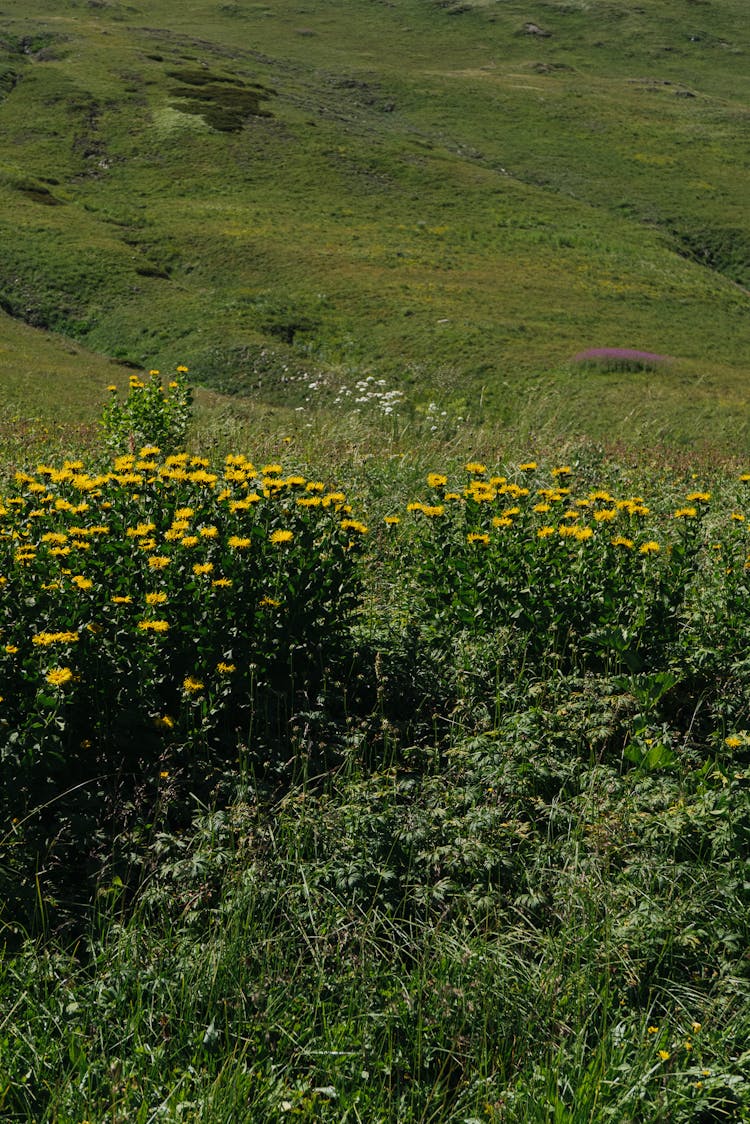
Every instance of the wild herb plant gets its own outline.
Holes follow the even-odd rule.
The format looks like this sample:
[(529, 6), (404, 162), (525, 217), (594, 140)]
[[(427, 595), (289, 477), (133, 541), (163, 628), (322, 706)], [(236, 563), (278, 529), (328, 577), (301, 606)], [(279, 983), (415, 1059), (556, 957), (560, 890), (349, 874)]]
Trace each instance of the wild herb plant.
[(160, 372), (152, 368), (146, 381), (136, 374), (130, 377), (127, 397), (121, 402), (116, 385), (109, 386), (110, 399), (104, 408), (102, 416), (105, 444), (112, 453), (133, 453), (145, 445), (154, 445), (166, 456), (184, 448), (191, 415), (192, 391), (187, 382), (188, 367), (179, 365), (173, 378), (164, 386)]

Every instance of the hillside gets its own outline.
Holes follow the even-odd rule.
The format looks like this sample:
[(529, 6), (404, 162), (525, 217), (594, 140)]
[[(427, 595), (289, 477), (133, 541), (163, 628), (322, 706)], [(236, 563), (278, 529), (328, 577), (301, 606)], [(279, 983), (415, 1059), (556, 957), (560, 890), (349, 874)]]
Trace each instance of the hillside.
[[(749, 448), (745, 367), (750, 339), (747, 131), (749, 92), (745, 8), (738, 0), (645, 3), (636, 9), (613, 3), (446, 3), (433, 0), (207, 3), (32, 0), (5, 13), (0, 47), (0, 310), (40, 333), (38, 369), (69, 366), (68, 340), (128, 366), (170, 368), (183, 361), (206, 386), (269, 406), (332, 405), (342, 372), (382, 376), (417, 403), (436, 397), (462, 415), (628, 441), (661, 440)], [(671, 356), (672, 363), (661, 370), (587, 377), (569, 360), (583, 348), (636, 347)], [(7, 348), (17, 329), (3, 318), (0, 376), (4, 390), (16, 372)], [(77, 397), (79, 416), (89, 416), (102, 360), (81, 363), (95, 374)], [(36, 414), (43, 399), (29, 378), (27, 412)]]

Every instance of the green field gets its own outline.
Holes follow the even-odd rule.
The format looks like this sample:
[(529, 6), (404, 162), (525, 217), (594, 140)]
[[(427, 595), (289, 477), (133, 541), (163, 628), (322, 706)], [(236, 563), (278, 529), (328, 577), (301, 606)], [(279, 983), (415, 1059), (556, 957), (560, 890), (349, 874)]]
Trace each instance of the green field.
[[(747, 448), (745, 365), (748, 351), (748, 168), (741, 139), (749, 107), (746, 20), (742, 3), (648, 3), (635, 10), (612, 4), (545, 3), (533, 12), (517, 2), (447, 4), (424, 0), (252, 4), (35, 2), (6, 14), (0, 41), (0, 309), (33, 326), (62, 334), (93, 351), (142, 368), (188, 364), (200, 383), (274, 406), (304, 402), (305, 375), (325, 376), (317, 397), (350, 371), (387, 378), (419, 405), (439, 392), (459, 414), (633, 443), (653, 440)], [(593, 386), (569, 360), (587, 347), (635, 347), (674, 357), (668, 369), (643, 376), (601, 378)], [(1, 354), (3, 384), (14, 364)]]

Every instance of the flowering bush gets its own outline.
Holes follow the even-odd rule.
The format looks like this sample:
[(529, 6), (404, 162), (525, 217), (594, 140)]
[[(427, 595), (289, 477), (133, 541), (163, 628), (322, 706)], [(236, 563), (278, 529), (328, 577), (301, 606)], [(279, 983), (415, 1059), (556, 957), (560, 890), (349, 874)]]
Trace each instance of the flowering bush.
[(107, 472), (89, 471), (78, 461), (16, 473), (16, 488), (0, 500), (0, 739), (7, 798), (18, 814), (28, 802), (90, 774), (93, 761), (105, 769), (157, 760), (170, 743), (236, 753), (238, 741), (283, 726), (297, 695), (314, 693), (346, 649), (348, 621), (358, 597), (357, 558), (367, 527), (352, 518), (344, 494), (271, 463), (258, 470), (244, 455), (232, 455), (214, 472), (205, 459), (182, 453), (164, 457), (156, 446), (145, 446), (138, 453), (118, 456)]
[(722, 543), (709, 542), (704, 529), (711, 508), (709, 492), (694, 491), (680, 497), (658, 496), (654, 505), (638, 495), (617, 495), (604, 488), (573, 487), (576, 473), (565, 464), (544, 475), (533, 461), (519, 466), (507, 475), (494, 475), (481, 463), (469, 462), (464, 479), (451, 485), (446, 474), (429, 473), (427, 495), (386, 518), (391, 534), (401, 536), (400, 553), (408, 551), (419, 591), (425, 629), (448, 640), (461, 628), (487, 635), (503, 631), (520, 659), (551, 660), (558, 666), (637, 672), (660, 667), (688, 631), (691, 615), (704, 611), (706, 589), (714, 591), (710, 614), (715, 623), (730, 589), (747, 585), (745, 516), (740, 511), (723, 517)]

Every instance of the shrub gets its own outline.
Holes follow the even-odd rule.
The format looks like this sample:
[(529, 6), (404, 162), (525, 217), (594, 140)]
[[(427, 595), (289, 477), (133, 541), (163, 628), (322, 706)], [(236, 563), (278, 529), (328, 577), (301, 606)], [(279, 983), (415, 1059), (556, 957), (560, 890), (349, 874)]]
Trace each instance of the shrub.
[(151, 370), (147, 382), (135, 374), (130, 377), (128, 395), (124, 401), (119, 401), (117, 387), (110, 385), (111, 399), (103, 411), (102, 420), (106, 446), (113, 453), (132, 453), (143, 445), (156, 445), (166, 455), (174, 453), (183, 448), (191, 416), (192, 392), (186, 380), (187, 368), (181, 365), (165, 388), (158, 370)]

